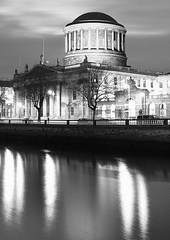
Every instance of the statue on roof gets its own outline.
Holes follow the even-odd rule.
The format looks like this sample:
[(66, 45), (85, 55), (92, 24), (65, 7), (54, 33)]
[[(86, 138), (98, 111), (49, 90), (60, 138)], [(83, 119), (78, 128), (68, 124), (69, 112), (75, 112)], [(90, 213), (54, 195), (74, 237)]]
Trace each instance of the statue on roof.
[(86, 55), (85, 54), (84, 62), (88, 62), (88, 59)]
[(42, 53), (40, 56), (40, 64), (44, 64), (44, 57)]
[(26, 64), (25, 67), (25, 72), (28, 72), (28, 64)]
[(61, 65), (60, 64), (58, 57), (57, 60), (57, 66)]

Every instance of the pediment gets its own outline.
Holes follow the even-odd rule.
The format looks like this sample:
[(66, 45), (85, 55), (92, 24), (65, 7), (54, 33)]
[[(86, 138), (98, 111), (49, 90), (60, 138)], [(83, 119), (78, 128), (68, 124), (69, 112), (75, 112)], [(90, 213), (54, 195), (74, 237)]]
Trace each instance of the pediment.
[(39, 65), (34, 66), (30, 71), (26, 72), (25, 73), (25, 77), (32, 77), (51, 74), (57, 73), (57, 71), (51, 67), (39, 64)]

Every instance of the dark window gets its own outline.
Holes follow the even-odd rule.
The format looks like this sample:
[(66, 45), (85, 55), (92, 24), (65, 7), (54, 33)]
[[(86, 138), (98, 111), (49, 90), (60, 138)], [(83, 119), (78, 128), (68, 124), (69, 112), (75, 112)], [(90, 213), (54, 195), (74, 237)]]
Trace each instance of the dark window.
[(73, 100), (76, 100), (77, 96), (76, 91), (73, 91)]
[(140, 78), (138, 81), (138, 87), (140, 87)]
[(114, 77), (114, 85), (117, 86), (117, 77)]
[(143, 87), (146, 87), (146, 80), (143, 80)]
[(159, 82), (159, 87), (162, 88), (163, 88), (163, 83), (161, 82)]
[(74, 107), (71, 107), (71, 115), (74, 115)]

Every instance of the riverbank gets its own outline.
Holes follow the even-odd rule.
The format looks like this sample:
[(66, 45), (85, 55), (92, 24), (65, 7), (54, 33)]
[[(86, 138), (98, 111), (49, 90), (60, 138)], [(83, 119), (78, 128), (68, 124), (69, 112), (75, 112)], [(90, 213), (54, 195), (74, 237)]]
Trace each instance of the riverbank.
[(140, 152), (144, 151), (152, 153), (157, 153), (170, 152), (170, 127), (166, 126), (84, 126), (80, 125), (66, 126), (60, 125), (42, 124), (0, 124), (0, 142), (14, 142), (20, 144), (31, 144), (35, 145), (41, 144), (47, 147), (66, 148), (87, 148), (88, 150), (96, 148), (103, 151), (127, 151)]

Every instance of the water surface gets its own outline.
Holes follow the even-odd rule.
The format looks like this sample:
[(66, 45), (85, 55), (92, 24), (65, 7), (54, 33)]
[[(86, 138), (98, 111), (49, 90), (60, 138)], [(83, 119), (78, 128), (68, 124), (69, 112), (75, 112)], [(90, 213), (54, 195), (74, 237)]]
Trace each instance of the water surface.
[(115, 153), (103, 154), (95, 152), (91, 153), (80, 151), (63, 151), (37, 148), (24, 147), (20, 148), (12, 146), (0, 146), (0, 240), (44, 240), (48, 239), (71, 240), (107, 240), (152, 239), (150, 240), (170, 239), (170, 167), (169, 158), (147, 156), (141, 157), (132, 155), (126, 156), (115, 155)]

